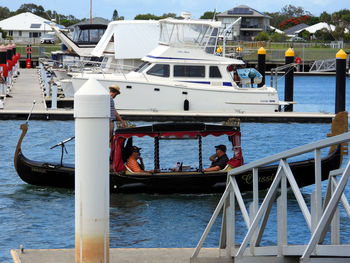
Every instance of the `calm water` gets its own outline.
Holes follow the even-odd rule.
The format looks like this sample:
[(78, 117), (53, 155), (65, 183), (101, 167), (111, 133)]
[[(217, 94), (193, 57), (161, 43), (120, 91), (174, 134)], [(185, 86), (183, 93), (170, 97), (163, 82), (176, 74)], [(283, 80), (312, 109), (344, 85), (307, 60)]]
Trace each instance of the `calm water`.
[[(13, 155), (20, 133), (19, 126), (22, 121), (0, 121), (0, 158), (1, 162), (0, 179), (0, 262), (12, 262), (8, 251), (13, 248), (18, 248), (21, 244), (26, 248), (74, 248), (74, 191), (30, 186), (20, 180), (13, 167)], [(200, 195), (159, 195), (139, 194), (127, 195), (115, 194), (111, 196), (110, 223), (110, 247), (195, 247), (220, 198), (220, 194)], [(261, 124), (241, 123), (243, 153), (247, 163), (262, 157), (324, 138), (330, 130), (330, 124)], [(28, 133), (23, 143), (23, 151), (26, 156), (35, 160), (60, 161), (60, 149), (48, 150), (51, 146), (62, 140), (74, 135), (74, 121), (31, 121)], [(295, 111), (315, 111), (334, 112), (335, 77), (296, 77), (295, 82)], [(172, 167), (179, 161), (195, 166), (197, 161), (197, 142), (180, 141), (161, 144), (161, 167)], [(295, 230), (289, 236), (289, 243), (302, 243), (308, 230), (294, 197), (290, 195), (288, 215), (291, 219), (288, 227)], [(205, 165), (209, 165), (208, 157), (214, 152), (214, 145), (222, 143), (227, 144), (227, 138), (206, 137), (203, 141), (203, 158)], [(134, 143), (141, 147), (146, 167), (152, 167), (153, 147), (153, 139), (141, 140), (137, 139)], [(218, 246), (221, 221), (217, 220), (204, 246)], [(275, 217), (271, 216), (269, 231), (264, 236), (264, 244), (273, 244), (276, 240)], [(67, 145), (68, 155), (65, 156), (64, 162), (74, 162), (74, 142)], [(350, 241), (350, 227), (346, 223), (342, 225), (342, 240)], [(240, 227), (237, 234), (237, 241), (240, 242), (245, 232), (244, 223), (238, 223)], [(304, 197), (309, 200), (313, 186), (302, 189)], [(283, 83), (280, 83), (280, 98), (283, 99)], [(251, 196), (246, 194), (247, 202), (251, 202)], [(349, 78), (346, 85), (350, 87)], [(344, 218), (344, 211), (341, 211)], [(141, 125), (146, 123), (136, 123)]]

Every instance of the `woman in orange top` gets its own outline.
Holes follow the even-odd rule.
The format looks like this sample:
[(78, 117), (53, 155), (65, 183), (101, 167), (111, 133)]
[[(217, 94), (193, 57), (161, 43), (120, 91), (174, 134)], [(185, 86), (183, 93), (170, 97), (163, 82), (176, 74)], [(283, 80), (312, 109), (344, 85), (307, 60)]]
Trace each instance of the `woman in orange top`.
[[(133, 172), (153, 172), (153, 170), (149, 171), (145, 171), (144, 168), (144, 166), (142, 158), (140, 156), (140, 150), (142, 149), (135, 146), (132, 146), (131, 150), (132, 152), (130, 156), (127, 161), (126, 166)], [(136, 161), (139, 160), (140, 160), (140, 164)]]

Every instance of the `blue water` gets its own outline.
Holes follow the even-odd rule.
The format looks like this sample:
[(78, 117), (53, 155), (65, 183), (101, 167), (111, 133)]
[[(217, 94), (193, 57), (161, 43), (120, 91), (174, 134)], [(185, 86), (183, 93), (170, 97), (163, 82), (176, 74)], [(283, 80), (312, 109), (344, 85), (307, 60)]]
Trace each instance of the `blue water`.
[[(0, 262), (12, 262), (9, 251), (22, 245), (26, 248), (74, 248), (74, 191), (68, 190), (31, 186), (20, 180), (13, 167), (13, 155), (20, 133), (19, 126), (23, 121), (0, 121), (0, 158), (1, 162), (0, 179)], [(128, 195), (112, 194), (110, 206), (110, 247), (195, 247), (219, 200), (221, 194), (181, 195), (168, 195), (134, 194)], [(244, 158), (248, 162), (301, 145), (323, 139), (330, 130), (330, 124), (304, 124), (290, 123), (276, 124), (242, 123), (241, 127)], [(35, 160), (60, 161), (60, 149), (48, 150), (51, 146), (62, 140), (74, 135), (74, 121), (31, 121), (28, 133), (23, 143), (23, 151), (26, 156)], [(295, 100), (299, 103), (294, 107), (295, 111), (334, 112), (335, 77), (295, 77)], [(197, 165), (197, 141), (161, 142), (161, 167), (174, 167), (177, 161), (183, 161), (185, 165)], [(309, 232), (292, 193), (288, 200), (289, 234), (289, 242), (295, 244), (303, 243)], [(228, 145), (227, 138), (209, 136), (203, 140), (203, 156), (204, 166), (210, 165), (208, 158), (214, 151), (214, 145), (222, 143)], [(153, 160), (153, 139), (135, 139), (135, 144), (142, 148), (146, 168), (152, 168)], [(263, 239), (263, 245), (275, 244), (276, 240), (276, 212), (275, 207)], [(221, 221), (219, 217), (207, 239), (205, 246), (214, 247), (218, 245)], [(246, 229), (243, 220), (237, 220), (237, 242), (241, 242)], [(350, 242), (350, 225), (342, 220), (342, 241)], [(64, 158), (65, 163), (74, 162), (74, 142), (67, 144), (68, 153)], [(302, 189), (303, 196), (309, 201), (313, 186)], [(280, 99), (283, 99), (283, 82), (279, 83)], [(251, 202), (251, 194), (246, 194), (247, 203)], [(345, 212), (341, 209), (341, 217), (346, 218)], [(237, 208), (237, 218), (241, 216)], [(137, 125), (142, 125), (147, 123), (138, 122)], [(227, 155), (233, 155), (230, 149)], [(346, 85), (350, 87), (349, 78)], [(313, 156), (309, 154), (305, 157)]]

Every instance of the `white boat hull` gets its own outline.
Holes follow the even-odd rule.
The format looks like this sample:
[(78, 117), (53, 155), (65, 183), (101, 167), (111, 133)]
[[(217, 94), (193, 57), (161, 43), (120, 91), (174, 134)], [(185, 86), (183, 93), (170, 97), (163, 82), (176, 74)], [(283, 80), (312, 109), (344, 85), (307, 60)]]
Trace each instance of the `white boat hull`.
[[(122, 78), (101, 78), (101, 74), (97, 80), (108, 90), (109, 85), (116, 84), (120, 87), (121, 93), (116, 99), (118, 109), (123, 110), (162, 111), (174, 111), (185, 112), (185, 101), (188, 100), (188, 111), (199, 112), (211, 112), (215, 113), (222, 112), (273, 112), (279, 110), (279, 102), (277, 93), (274, 89), (265, 87), (257, 88), (237, 88), (230, 86), (216, 86), (207, 84), (172, 82), (170, 80), (168, 84), (160, 83), (148, 83), (144, 80), (126, 80)], [(75, 91), (87, 80), (83, 78), (76, 77), (72, 79), (73, 86)]]

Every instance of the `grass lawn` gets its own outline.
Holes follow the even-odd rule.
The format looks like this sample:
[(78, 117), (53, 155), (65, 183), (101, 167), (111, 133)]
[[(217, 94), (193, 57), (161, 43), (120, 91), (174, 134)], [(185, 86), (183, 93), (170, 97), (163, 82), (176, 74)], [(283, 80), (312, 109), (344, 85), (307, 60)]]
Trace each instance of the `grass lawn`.
[[(53, 51), (61, 50), (61, 45), (57, 45), (42, 44), (38, 45), (32, 46), (32, 57), (38, 57), (39, 55), (42, 56), (46, 53), (50, 54)], [(26, 57), (27, 53), (26, 54), (26, 49), (27, 45), (24, 45), (16, 44), (16, 51), (20, 53), (22, 58)]]

